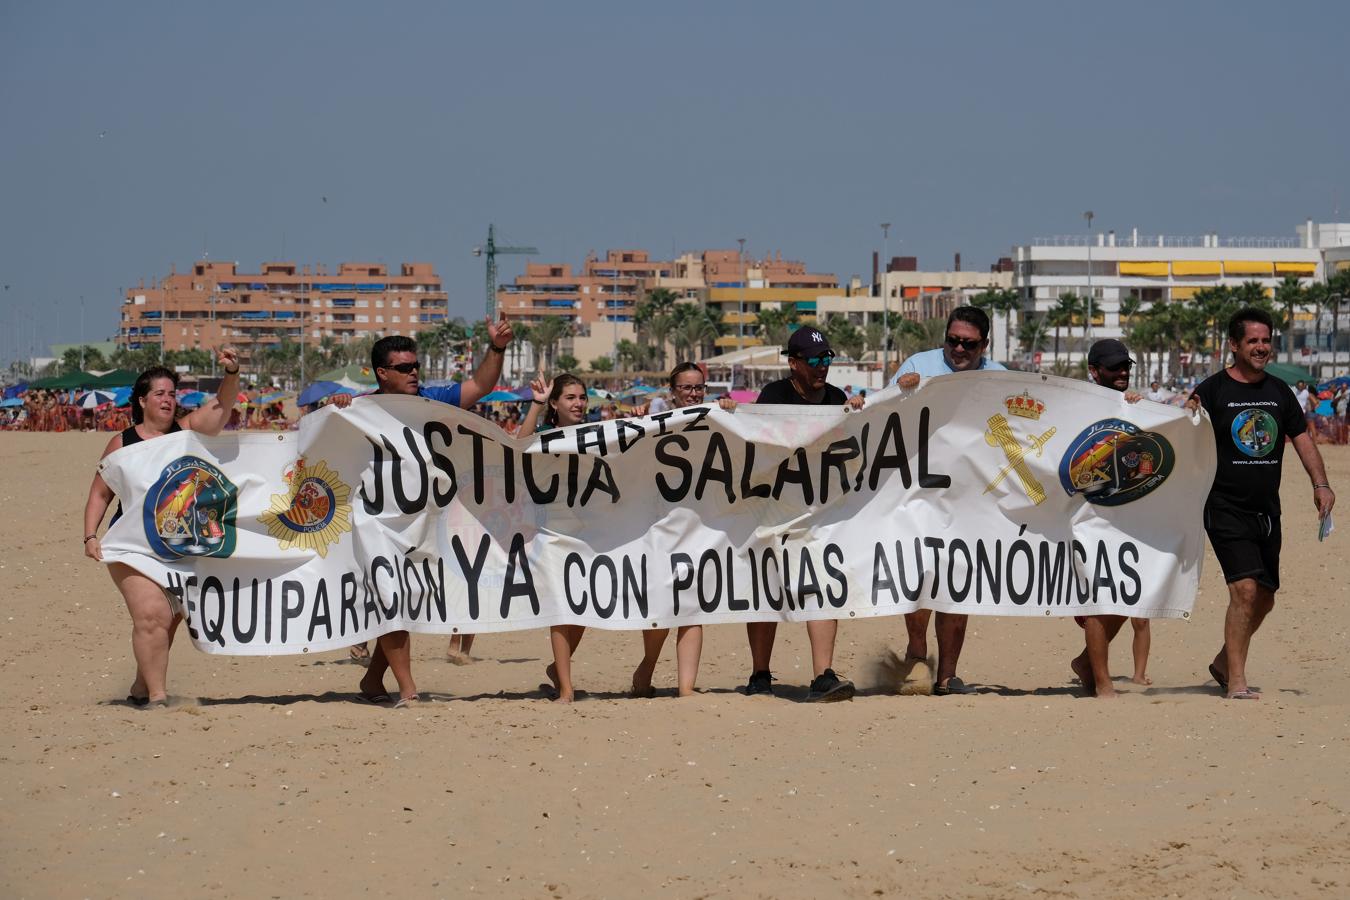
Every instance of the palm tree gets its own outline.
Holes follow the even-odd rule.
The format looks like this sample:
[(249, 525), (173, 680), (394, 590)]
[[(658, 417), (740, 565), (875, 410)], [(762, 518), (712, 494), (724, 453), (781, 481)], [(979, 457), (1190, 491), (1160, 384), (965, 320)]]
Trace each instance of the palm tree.
[(721, 332), (720, 314), (709, 308), (699, 304), (677, 304), (673, 310), (672, 315), (674, 322), (671, 339), (678, 354), (685, 359), (702, 357), (705, 344), (716, 339)]
[(799, 315), (796, 307), (774, 309), (761, 306), (756, 315), (756, 322), (759, 335), (766, 345), (785, 345), (789, 336), (799, 325)]
[(945, 335), (946, 319), (936, 318), (920, 321), (902, 318), (893, 330), (895, 342), (899, 350), (905, 358), (919, 352), (941, 346)]
[(1293, 328), (1296, 310), (1304, 308), (1308, 305), (1308, 294), (1296, 276), (1286, 276), (1275, 289), (1275, 304), (1282, 312), (1277, 320), (1282, 332), (1282, 343), (1286, 357), (1286, 362), (1293, 365)]
[(1021, 309), (1021, 297), (1017, 291), (1009, 289), (989, 288), (973, 297), (969, 303), (984, 310), (991, 315), (1002, 314), (1005, 321), (1004, 329), (1005, 345), (1004, 361), (1010, 358), (1011, 314)]
[(531, 327), (529, 340), (534, 351), (536, 362), (542, 370), (549, 372), (552, 368), (556, 346), (563, 338), (571, 335), (573, 330), (572, 324), (559, 316), (545, 316)]
[(1076, 317), (1084, 313), (1083, 300), (1073, 292), (1063, 292), (1059, 295), (1057, 305), (1048, 312), (1048, 322), (1055, 328), (1054, 343), (1054, 365), (1059, 366), (1059, 331), (1061, 327), (1071, 328)]
[(861, 330), (844, 315), (835, 315), (829, 316), (824, 325), (824, 330), (832, 346), (838, 349), (847, 357), (855, 360), (859, 358), (865, 345), (865, 338)]

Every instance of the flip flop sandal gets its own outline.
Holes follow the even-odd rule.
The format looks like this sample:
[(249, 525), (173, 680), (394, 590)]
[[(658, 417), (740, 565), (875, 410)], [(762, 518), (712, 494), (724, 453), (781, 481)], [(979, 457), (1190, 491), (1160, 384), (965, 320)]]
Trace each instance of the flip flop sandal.
[(945, 685), (934, 685), (933, 694), (937, 696), (958, 695), (967, 695), (976, 693), (975, 688), (967, 685), (958, 677), (953, 676), (948, 679)]
[(1245, 690), (1237, 691), (1227, 695), (1227, 700), (1260, 700), (1261, 696), (1259, 692), (1249, 689)]
[(391, 702), (392, 698), (388, 693), (371, 694), (367, 694), (363, 692), (358, 692), (357, 697), (358, 701), (369, 703), (375, 705), (381, 705)]

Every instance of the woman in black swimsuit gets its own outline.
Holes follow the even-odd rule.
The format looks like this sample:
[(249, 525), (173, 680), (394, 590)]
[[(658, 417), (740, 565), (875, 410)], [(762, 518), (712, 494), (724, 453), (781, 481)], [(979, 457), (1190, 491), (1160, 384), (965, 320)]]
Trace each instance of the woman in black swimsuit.
[[(193, 430), (208, 435), (218, 434), (229, 419), (239, 391), (239, 369), (236, 352), (228, 346), (219, 350), (219, 361), (225, 373), (216, 396), (180, 421), (175, 421), (177, 373), (161, 366), (146, 370), (136, 380), (130, 400), (133, 426), (111, 438), (102, 456), (129, 445), (184, 430)], [(181, 616), (174, 612), (161, 585), (124, 564), (109, 564), (110, 574), (123, 596), (132, 620), (132, 648), (138, 669), (127, 700), (137, 706), (167, 706), (166, 680), (169, 651)], [(99, 473), (94, 475), (84, 513), (84, 553), (95, 561), (103, 558), (97, 530), (114, 495)]]

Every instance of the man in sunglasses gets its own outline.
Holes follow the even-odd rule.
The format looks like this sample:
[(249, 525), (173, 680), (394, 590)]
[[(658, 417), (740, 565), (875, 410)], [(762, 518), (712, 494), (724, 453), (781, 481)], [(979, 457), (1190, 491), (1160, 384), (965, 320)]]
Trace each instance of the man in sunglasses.
[[(792, 333), (785, 351), (789, 362), (789, 377), (765, 385), (757, 399), (758, 404), (839, 406), (855, 410), (863, 407), (865, 400), (860, 394), (850, 398), (839, 388), (826, 382), (834, 354), (823, 334), (812, 326), (804, 326)], [(838, 627), (836, 619), (807, 622), (814, 676), (806, 698), (808, 702), (831, 702), (851, 699), (856, 691), (852, 682), (839, 678), (831, 667)], [(746, 695), (773, 694), (770, 660), (776, 635), (777, 623), (772, 622), (747, 623), (747, 635), (752, 657), (752, 672), (745, 690)]]
[[(937, 673), (935, 678), (928, 662), (927, 630), (933, 611), (923, 609), (904, 615), (908, 641), (901, 694), (967, 694), (975, 691), (955, 675), (968, 623), (968, 615), (937, 612), (935, 627), (938, 647)], [(1004, 371), (1005, 366), (983, 355), (989, 343), (990, 320), (984, 310), (970, 305), (954, 308), (946, 321), (944, 346), (911, 355), (902, 364), (888, 386), (898, 385), (907, 390), (916, 387), (922, 378), (971, 371)]]
[[(487, 325), (489, 347), (486, 356), (470, 380), (441, 387), (424, 387), (419, 383), (420, 367), (416, 343), (410, 336), (390, 335), (377, 340), (371, 349), (371, 361), (378, 387), (376, 394), (399, 394), (420, 396), (468, 409), (494, 389), (500, 377), (505, 353), (514, 336), (510, 322), (504, 319), (494, 323), (489, 317)], [(400, 698), (396, 705), (401, 706), (417, 700), (418, 696), (411, 672), (409, 634), (404, 630), (383, 635), (378, 640), (367, 671), (360, 684), (360, 695), (371, 702), (387, 702), (390, 698), (384, 691), (383, 678), (386, 670), (392, 669), (399, 687)]]
[[(1071, 661), (1071, 668), (1086, 693), (1106, 700), (1116, 696), (1109, 672), (1109, 645), (1124, 624), (1126, 617), (1111, 615), (1075, 616), (1075, 622), (1085, 630), (1085, 647), (1082, 653)], [(1126, 403), (1137, 403), (1143, 396), (1129, 388), (1133, 361), (1123, 343), (1115, 339), (1104, 339), (1093, 343), (1088, 352), (1088, 379), (1097, 385), (1121, 392)], [(1149, 619), (1130, 618), (1134, 633), (1132, 646), (1134, 665), (1133, 683), (1146, 685), (1152, 683), (1145, 674), (1151, 639)]]

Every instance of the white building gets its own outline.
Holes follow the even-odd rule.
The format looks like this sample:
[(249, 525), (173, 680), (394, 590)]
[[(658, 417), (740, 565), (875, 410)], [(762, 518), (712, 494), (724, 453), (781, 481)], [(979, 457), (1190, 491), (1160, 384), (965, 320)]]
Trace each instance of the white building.
[[(1070, 292), (1092, 299), (1091, 340), (1123, 336), (1118, 313), (1121, 300), (1137, 295), (1146, 306), (1161, 300), (1186, 301), (1202, 288), (1256, 281), (1271, 291), (1286, 277), (1295, 276), (1307, 285), (1350, 266), (1350, 224), (1314, 224), (1310, 219), (1290, 237), (1222, 237), (1217, 234), (1177, 236), (1105, 233), (1035, 239), (1031, 244), (1014, 247), (1014, 287), (1023, 295), (1023, 310), (1042, 315), (1056, 306), (1061, 293)], [(1080, 328), (1061, 335), (1061, 357), (1076, 362), (1085, 353)]]

